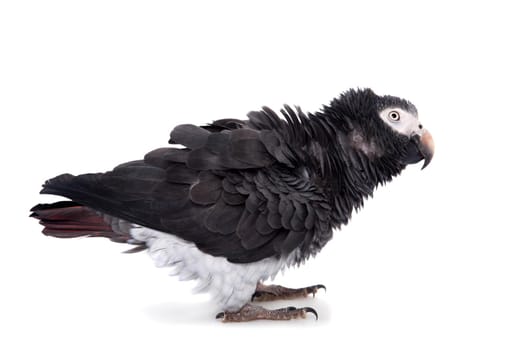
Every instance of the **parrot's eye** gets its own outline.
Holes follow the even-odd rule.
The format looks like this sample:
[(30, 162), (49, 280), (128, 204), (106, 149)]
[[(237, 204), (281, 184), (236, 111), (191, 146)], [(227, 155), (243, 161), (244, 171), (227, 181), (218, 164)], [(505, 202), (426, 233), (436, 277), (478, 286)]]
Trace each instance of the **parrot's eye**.
[(400, 119), (400, 114), (396, 111), (391, 111), (388, 115), (389, 119), (395, 122), (399, 121)]

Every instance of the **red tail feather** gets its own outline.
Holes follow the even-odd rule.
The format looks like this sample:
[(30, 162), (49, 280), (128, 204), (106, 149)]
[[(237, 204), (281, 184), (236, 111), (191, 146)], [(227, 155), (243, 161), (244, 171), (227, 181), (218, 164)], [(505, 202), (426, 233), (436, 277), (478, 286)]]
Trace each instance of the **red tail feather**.
[(94, 237), (105, 237), (117, 242), (124, 243), (128, 242), (131, 238), (128, 234), (113, 232), (111, 225), (107, 223), (101, 215), (91, 209), (71, 201), (64, 201), (51, 204), (41, 204), (37, 205), (31, 209), (32, 212), (31, 217), (39, 219), (44, 228), (42, 232), (46, 235), (62, 238), (69, 238), (85, 236)]

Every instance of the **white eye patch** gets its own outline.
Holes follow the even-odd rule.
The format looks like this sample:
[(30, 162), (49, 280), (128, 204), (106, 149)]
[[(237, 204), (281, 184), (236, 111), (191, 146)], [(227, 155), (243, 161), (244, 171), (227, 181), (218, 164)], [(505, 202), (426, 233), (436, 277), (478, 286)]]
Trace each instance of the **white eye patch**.
[(415, 134), (421, 135), (422, 129), (417, 115), (411, 113), (401, 108), (395, 107), (390, 107), (386, 108), (379, 113), (381, 119), (395, 131), (399, 133), (409, 137)]

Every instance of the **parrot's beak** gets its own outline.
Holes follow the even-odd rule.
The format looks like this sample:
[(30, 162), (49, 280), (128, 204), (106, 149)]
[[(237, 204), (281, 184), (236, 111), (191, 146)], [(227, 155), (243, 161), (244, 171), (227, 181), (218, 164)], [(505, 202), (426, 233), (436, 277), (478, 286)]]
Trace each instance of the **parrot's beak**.
[(421, 154), (424, 158), (424, 163), (422, 167), (423, 170), (431, 161), (433, 157), (434, 151), (434, 142), (431, 134), (428, 130), (424, 130), (423, 133), (420, 138), (419, 147), (418, 147)]
[(428, 130), (424, 130), (419, 143), (419, 152), (421, 152), (421, 154), (425, 159), (425, 161), (421, 170), (425, 169), (430, 163), (431, 160), (434, 155), (434, 140), (432, 136)]
[(406, 164), (414, 164), (424, 160), (423, 169), (430, 163), (433, 157), (434, 149), (434, 144), (432, 136), (428, 130), (424, 129), (415, 134), (411, 137), (404, 158), (401, 160)]

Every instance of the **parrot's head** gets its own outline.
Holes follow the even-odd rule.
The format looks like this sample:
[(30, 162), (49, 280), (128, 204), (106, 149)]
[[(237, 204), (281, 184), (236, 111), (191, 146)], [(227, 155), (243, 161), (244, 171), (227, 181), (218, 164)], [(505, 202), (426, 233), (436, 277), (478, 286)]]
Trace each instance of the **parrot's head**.
[(325, 106), (325, 111), (339, 119), (339, 140), (345, 146), (360, 150), (371, 160), (379, 160), (388, 161), (383, 164), (397, 164), (401, 167), (423, 161), (423, 169), (431, 162), (434, 151), (434, 144), (433, 139), (429, 131), (425, 129), (419, 120), (417, 108), (410, 102), (404, 99), (388, 95), (383, 96), (377, 95), (370, 89), (356, 90), (351, 89), (333, 100), (329, 106)]
[(378, 98), (378, 102), (377, 113), (380, 119), (384, 122), (394, 135), (401, 139), (400, 147), (401, 161), (407, 164), (413, 164), (424, 160), (422, 170), (431, 162), (434, 151), (434, 144), (433, 139), (429, 131), (425, 129), (419, 120), (416, 107), (409, 101), (396, 97), (387, 95)]

